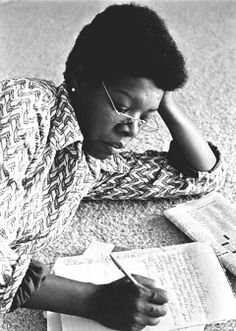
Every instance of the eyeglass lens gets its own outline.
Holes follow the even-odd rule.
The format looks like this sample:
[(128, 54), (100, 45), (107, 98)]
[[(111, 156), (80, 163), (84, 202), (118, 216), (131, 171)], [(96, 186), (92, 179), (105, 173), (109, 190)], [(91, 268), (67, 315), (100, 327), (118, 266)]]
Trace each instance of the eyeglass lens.
[(139, 119), (136, 119), (129, 115), (122, 113), (118, 111), (106, 86), (102, 80), (101, 81), (102, 85), (108, 97), (112, 107), (116, 114), (116, 120), (117, 124), (131, 124), (137, 121), (137, 123), (139, 127), (142, 131), (150, 132), (157, 131), (158, 127), (156, 116), (156, 113), (155, 115), (153, 114), (150, 116), (148, 121), (143, 120)]

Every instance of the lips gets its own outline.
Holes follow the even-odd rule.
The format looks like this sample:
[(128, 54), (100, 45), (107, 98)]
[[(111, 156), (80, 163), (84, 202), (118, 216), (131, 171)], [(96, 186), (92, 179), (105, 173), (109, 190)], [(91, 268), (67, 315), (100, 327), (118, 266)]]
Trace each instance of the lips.
[(106, 142), (106, 144), (116, 149), (120, 149), (124, 148), (124, 145), (120, 142), (108, 142), (110, 143)]

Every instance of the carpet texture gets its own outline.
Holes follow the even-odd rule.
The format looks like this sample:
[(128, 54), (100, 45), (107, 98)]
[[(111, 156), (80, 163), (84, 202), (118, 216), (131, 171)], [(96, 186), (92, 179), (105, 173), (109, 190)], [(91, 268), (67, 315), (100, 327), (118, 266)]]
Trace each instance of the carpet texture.
[[(181, 91), (176, 92), (176, 99), (183, 110), (193, 118), (195, 122), (204, 133), (206, 138), (216, 144), (222, 152), (222, 157), (228, 168), (226, 181), (221, 191), (231, 202), (236, 202), (236, 136), (235, 132), (236, 110), (236, 1), (135, 1), (147, 5), (154, 9), (164, 18), (186, 59), (189, 72), (189, 81)], [(0, 1), (0, 80), (10, 77), (22, 76), (37, 77), (52, 80), (57, 84), (61, 84), (65, 60), (81, 27), (89, 21), (96, 13), (115, 1), (19, 1)], [(189, 242), (191, 241), (166, 219), (162, 215), (162, 210), (184, 200), (145, 202), (82, 202), (72, 222), (62, 236), (52, 245), (35, 256), (51, 266), (58, 255), (62, 256), (80, 254), (92, 240), (98, 240), (132, 248), (140, 248)], [(1, 318), (1, 330), (22, 331), (46, 331), (46, 323), (41, 312), (23, 309)], [(162, 123), (159, 132), (151, 136), (146, 136), (132, 144), (132, 148), (141, 151), (149, 148), (167, 150), (171, 137)], [(229, 275), (234, 290), (236, 293), (236, 279)], [(227, 327), (229, 331), (234, 329)]]

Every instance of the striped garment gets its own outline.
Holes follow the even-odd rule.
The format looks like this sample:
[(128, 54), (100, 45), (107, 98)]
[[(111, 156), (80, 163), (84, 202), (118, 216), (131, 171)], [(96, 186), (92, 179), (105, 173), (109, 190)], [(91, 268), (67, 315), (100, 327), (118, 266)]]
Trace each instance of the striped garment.
[(0, 83), (0, 241), (0, 312), (6, 312), (10, 310), (13, 300), (23, 283), (24, 277), (33, 263), (31, 259), (31, 254), (47, 245), (60, 234), (74, 215), (82, 198), (93, 199), (147, 199), (165, 197), (176, 197), (186, 195), (204, 194), (220, 187), (224, 179), (224, 171), (220, 161), (220, 155), (216, 147), (210, 145), (218, 160), (217, 164), (211, 172), (200, 172), (185, 168), (185, 164), (178, 164), (176, 156), (178, 152), (173, 144), (168, 153), (164, 152), (150, 151), (140, 154), (132, 152), (124, 152), (117, 156), (112, 156), (105, 160), (98, 160), (83, 152), (83, 138), (64, 83), (57, 87), (51, 82), (43, 80), (22, 78), (24, 79), (10, 79)]

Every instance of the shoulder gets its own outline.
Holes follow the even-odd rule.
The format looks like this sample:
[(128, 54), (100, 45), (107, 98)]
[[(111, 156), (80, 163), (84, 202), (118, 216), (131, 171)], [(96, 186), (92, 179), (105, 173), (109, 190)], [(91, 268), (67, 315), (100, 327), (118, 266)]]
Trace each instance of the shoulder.
[(52, 98), (56, 93), (56, 88), (55, 84), (51, 81), (41, 79), (33, 78), (9, 78), (11, 79), (4, 80), (0, 82), (0, 96), (1, 98), (5, 97), (17, 99), (18, 98), (31, 97), (35, 96), (37, 98), (43, 96), (45, 100)]
[(20, 122), (24, 121), (25, 125), (30, 122), (38, 121), (42, 119), (46, 121), (50, 121), (50, 115), (52, 110), (57, 104), (56, 100), (57, 96), (57, 89), (54, 83), (50, 81), (41, 79), (33, 78), (11, 78), (0, 82), (0, 104), (1, 116), (0, 121), (14, 118), (21, 119)]
[[(11, 139), (11, 143), (19, 147), (18, 145), (24, 142), (25, 145), (34, 144), (36, 140), (40, 138), (41, 143), (46, 140), (50, 127), (51, 113), (56, 106), (57, 102), (56, 97), (56, 87), (54, 83), (46, 80), (31, 78), (12, 78), (0, 82), (0, 124), (2, 129), (2, 133), (6, 132), (7, 140)], [(13, 133), (18, 135), (17, 141), (12, 140)], [(4, 138), (2, 134), (0, 138)]]

